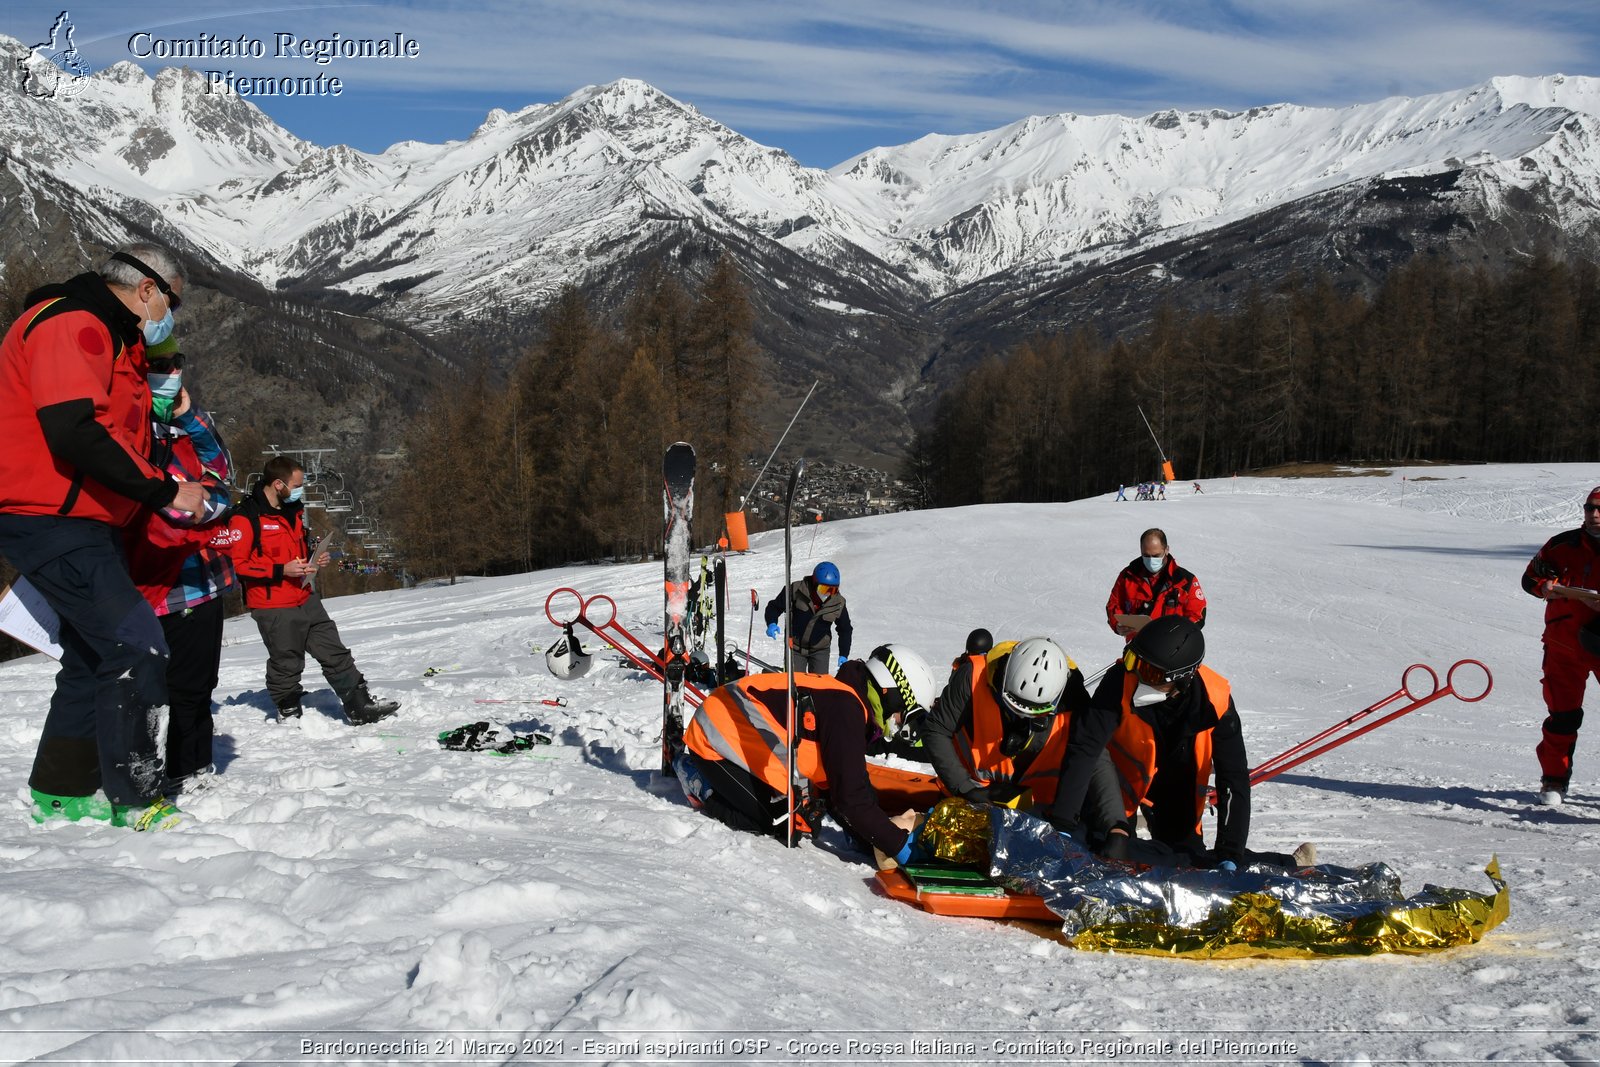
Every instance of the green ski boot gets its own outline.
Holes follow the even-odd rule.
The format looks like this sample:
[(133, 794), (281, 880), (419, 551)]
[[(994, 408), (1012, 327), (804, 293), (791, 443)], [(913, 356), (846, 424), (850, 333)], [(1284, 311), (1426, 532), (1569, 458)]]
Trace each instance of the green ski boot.
[(103, 795), (97, 792), (88, 796), (61, 796), (30, 790), (33, 802), (32, 816), (35, 822), (42, 823), (46, 821), (62, 819), (74, 821), (85, 819), (110, 822), (114, 817), (113, 807)]

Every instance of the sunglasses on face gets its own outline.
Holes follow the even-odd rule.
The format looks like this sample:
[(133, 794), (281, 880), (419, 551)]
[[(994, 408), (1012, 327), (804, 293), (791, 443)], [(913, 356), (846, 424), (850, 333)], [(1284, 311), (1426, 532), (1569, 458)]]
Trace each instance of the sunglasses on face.
[(1594, 504), (1583, 504), (1583, 510), (1586, 514), (1593, 512), (1600, 512), (1600, 505)]
[(182, 370), (185, 364), (185, 356), (181, 353), (177, 353), (172, 356), (151, 358), (147, 362), (148, 373), (167, 374)]

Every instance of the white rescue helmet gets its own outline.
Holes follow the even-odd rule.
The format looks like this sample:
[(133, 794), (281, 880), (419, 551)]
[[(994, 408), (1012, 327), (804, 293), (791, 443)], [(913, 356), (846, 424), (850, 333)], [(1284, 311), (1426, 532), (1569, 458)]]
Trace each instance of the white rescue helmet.
[(592, 662), (592, 656), (583, 650), (573, 630), (572, 624), (568, 623), (565, 628), (563, 635), (547, 650), (545, 656), (547, 667), (552, 675), (558, 678), (568, 680), (580, 678), (588, 672)]
[(925, 710), (930, 707), (937, 694), (933, 674), (925, 660), (913, 650), (897, 643), (876, 647), (865, 662), (870, 677), (886, 700), (885, 713), (891, 715), (899, 712), (903, 717), (920, 709)]
[(1050, 638), (1036, 637), (1019, 642), (1008, 655), (1000, 694), (1004, 704), (1015, 713), (1026, 716), (1046, 716), (1054, 714), (1064, 694), (1072, 669), (1067, 655), (1060, 645)]

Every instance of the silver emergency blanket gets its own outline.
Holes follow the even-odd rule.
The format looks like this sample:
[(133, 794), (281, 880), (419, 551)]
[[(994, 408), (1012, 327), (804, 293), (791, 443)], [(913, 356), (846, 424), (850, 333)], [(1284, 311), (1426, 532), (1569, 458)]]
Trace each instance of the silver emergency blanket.
[(1509, 892), (1493, 860), (1486, 872), (1496, 888), (1488, 894), (1429, 886), (1411, 897), (1403, 897), (1399, 875), (1381, 861), (1353, 869), (1327, 865), (1291, 871), (1260, 864), (1230, 872), (1180, 868), (1145, 868), (1099, 859), (1035, 817), (1002, 808), (989, 808), (990, 876), (1014, 891), (1038, 894), (1063, 921), (1063, 939), (1080, 948), (1204, 958), (1280, 957), (1291, 958), (1425, 952), (1476, 941), (1509, 915)]

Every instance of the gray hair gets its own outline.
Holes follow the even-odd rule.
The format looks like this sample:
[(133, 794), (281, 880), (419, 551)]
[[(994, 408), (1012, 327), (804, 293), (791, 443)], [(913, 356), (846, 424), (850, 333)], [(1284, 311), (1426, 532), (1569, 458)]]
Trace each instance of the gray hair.
[[(120, 251), (139, 260), (164, 278), (169, 285), (184, 280), (184, 275), (176, 259), (170, 251), (158, 245), (142, 242), (123, 247)], [(98, 271), (108, 284), (125, 288), (135, 288), (147, 277), (131, 265), (109, 257)]]

